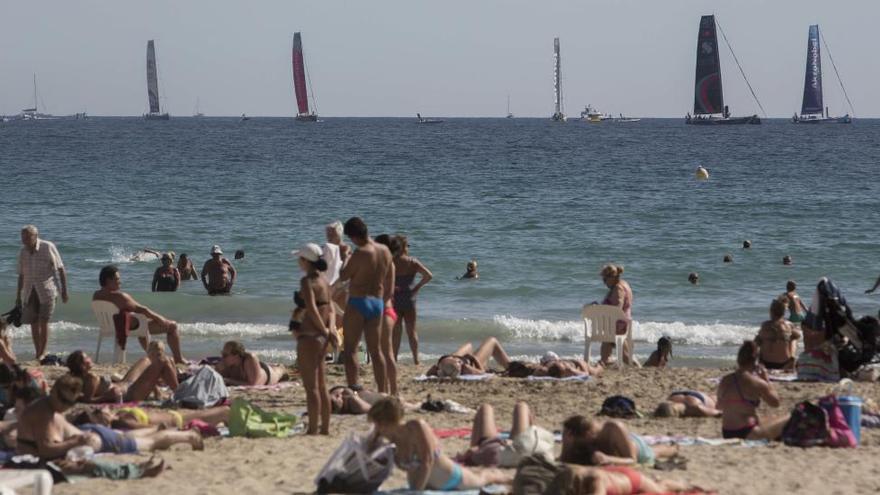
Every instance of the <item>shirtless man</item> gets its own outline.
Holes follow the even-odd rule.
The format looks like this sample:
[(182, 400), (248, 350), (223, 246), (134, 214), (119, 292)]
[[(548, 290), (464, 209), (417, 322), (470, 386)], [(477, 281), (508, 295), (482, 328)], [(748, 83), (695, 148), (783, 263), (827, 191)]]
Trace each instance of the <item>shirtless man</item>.
[[(120, 311), (118, 315), (114, 316), (114, 323), (121, 324), (122, 320), (117, 320), (117, 316), (121, 316), (126, 312), (130, 312), (142, 314), (149, 318), (149, 334), (166, 334), (169, 347), (172, 351), (176, 363), (180, 364), (187, 363), (182, 355), (180, 347), (180, 340), (177, 323), (162, 316), (137, 302), (128, 294), (121, 290), (121, 277), (118, 268), (112, 264), (102, 268), (99, 277), (100, 289), (94, 292), (93, 301), (101, 300), (110, 302), (117, 306)], [(136, 319), (132, 319), (129, 330), (137, 329), (138, 322)], [(142, 347), (146, 350), (146, 340), (139, 338)]]
[(358, 378), (357, 348), (363, 333), (373, 366), (375, 380), (379, 393), (388, 393), (390, 389), (387, 379), (385, 358), (379, 347), (380, 329), (383, 320), (384, 302), (392, 297), (394, 285), (391, 254), (387, 247), (376, 243), (369, 237), (366, 223), (358, 217), (353, 217), (344, 224), (344, 232), (358, 248), (351, 254), (340, 274), (340, 281), (350, 280), (349, 296), (343, 319), (344, 337), (344, 360), (347, 384), (354, 389), (359, 389)]
[(69, 450), (79, 446), (88, 445), (97, 451), (101, 448), (100, 440), (96, 435), (84, 433), (69, 423), (62, 414), (75, 406), (82, 390), (82, 381), (78, 378), (66, 375), (59, 378), (52, 387), (50, 395), (37, 399), (28, 405), (19, 419), (18, 426), (17, 453), (34, 455), (44, 460), (48, 460), (64, 457)]
[(801, 331), (796, 328), (784, 318), (786, 306), (785, 300), (779, 298), (773, 300), (770, 307), (770, 320), (763, 322), (755, 340), (760, 349), (759, 360), (767, 369), (781, 369), (789, 371), (794, 371), (797, 352), (797, 342), (802, 336)]
[(786, 287), (786, 292), (781, 297), (787, 304), (789, 312), (789, 321), (796, 324), (801, 323), (805, 318), (808, 310), (796, 291), (797, 287), (795, 282), (792, 280), (788, 280)]
[(209, 295), (229, 294), (235, 281), (236, 275), (236, 271), (232, 264), (224, 256), (220, 246), (214, 245), (211, 250), (211, 259), (207, 260), (204, 265), (201, 274), (201, 279), (205, 288)]

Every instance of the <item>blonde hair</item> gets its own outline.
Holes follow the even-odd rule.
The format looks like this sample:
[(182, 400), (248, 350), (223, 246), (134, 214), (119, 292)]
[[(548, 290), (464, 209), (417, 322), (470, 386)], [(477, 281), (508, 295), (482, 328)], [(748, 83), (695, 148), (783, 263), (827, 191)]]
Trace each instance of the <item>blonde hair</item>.
[(338, 220), (326, 225), (327, 230), (328, 229), (333, 229), (337, 234), (340, 238), (342, 237), (344, 232), (343, 233), (344, 229), (342, 222)]
[(654, 416), (664, 418), (675, 417), (679, 416), (678, 412), (670, 401), (664, 401), (659, 404), (654, 412)]
[(378, 424), (399, 424), (404, 416), (404, 409), (400, 400), (395, 397), (386, 397), (376, 402), (370, 409), (367, 414), (368, 421)]
[(610, 264), (606, 264), (601, 268), (600, 274), (603, 278), (606, 277), (620, 277), (624, 271), (624, 267), (621, 265)]

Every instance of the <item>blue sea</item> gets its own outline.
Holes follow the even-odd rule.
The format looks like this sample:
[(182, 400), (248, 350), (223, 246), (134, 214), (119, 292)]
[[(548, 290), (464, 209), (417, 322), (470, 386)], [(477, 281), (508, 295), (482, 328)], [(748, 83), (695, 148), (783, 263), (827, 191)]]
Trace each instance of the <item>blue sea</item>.
[[(535, 358), (548, 349), (569, 356), (583, 353), (582, 304), (602, 299), (606, 291), (597, 272), (605, 262), (621, 263), (636, 296), (633, 309), (637, 355), (645, 357), (663, 334), (675, 339), (675, 365), (716, 366), (731, 363), (738, 343), (754, 335), (771, 302), (793, 278), (807, 302), (819, 277), (828, 276), (841, 285), (856, 314), (877, 314), (879, 296), (864, 295), (880, 272), (877, 243), (880, 203), (875, 175), (880, 152), (880, 121), (858, 120), (852, 125), (800, 126), (776, 119), (759, 126), (693, 127), (678, 119), (654, 119), (633, 123), (554, 123), (546, 119), (450, 119), (439, 125), (415, 125), (412, 118), (327, 118), (317, 123), (296, 123), (290, 118), (175, 118), (165, 123), (136, 118), (93, 118), (86, 120), (0, 122), (0, 168), (4, 176), (0, 218), (0, 310), (13, 307), (20, 226), (31, 223), (59, 247), (70, 277), (71, 302), (58, 305), (49, 351), (94, 350), (97, 329), (89, 304), (100, 267), (111, 262), (121, 267), (124, 289), (158, 312), (181, 323), (185, 353), (192, 358), (218, 354), (224, 340), (236, 338), (269, 359), (289, 362), (295, 359), (295, 344), (285, 329), (300, 274), (289, 252), (307, 241), (323, 242), (324, 224), (356, 215), (364, 217), (372, 233), (406, 233), (413, 253), (434, 272), (435, 279), (421, 291), (419, 301), (421, 349), (429, 358), (450, 351), (462, 342), (497, 335), (512, 355)], [(131, 255), (144, 247), (190, 254), (199, 269), (213, 244), (220, 244), (228, 255), (240, 248), (246, 252), (232, 297), (207, 297), (199, 282), (185, 282), (179, 293), (149, 293), (155, 261), (130, 262)], [(15, 329), (15, 350), (27, 360), (32, 356), (29, 329)], [(471, 258), (479, 261), (479, 281), (456, 281)], [(699, 164), (710, 170), (710, 180), (698, 182), (693, 173)], [(699, 272), (701, 283), (693, 287), (686, 279), (690, 271)], [(744, 238), (753, 241), (751, 251), (740, 248)], [(794, 258), (792, 267), (781, 264), (785, 254)], [(735, 262), (721, 263), (728, 252)], [(409, 360), (405, 342), (400, 356)]]

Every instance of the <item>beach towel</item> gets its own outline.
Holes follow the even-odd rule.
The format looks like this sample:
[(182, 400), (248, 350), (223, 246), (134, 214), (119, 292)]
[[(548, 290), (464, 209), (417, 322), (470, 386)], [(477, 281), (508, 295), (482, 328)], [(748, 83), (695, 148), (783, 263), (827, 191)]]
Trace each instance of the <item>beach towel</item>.
[(441, 439), (450, 438), (466, 438), (470, 436), (472, 432), (472, 428), (435, 428), (433, 431), (436, 436)]
[(443, 381), (447, 382), (456, 381), (481, 381), (488, 380), (494, 377), (496, 375), (489, 373), (473, 375), (461, 375), (455, 378), (443, 378), (435, 376), (420, 375), (413, 378), (413, 380), (417, 382), (430, 381)]
[(547, 376), (537, 376), (531, 375), (526, 378), (526, 380), (531, 381), (549, 381), (572, 382), (587, 382), (592, 380), (592, 377), (588, 375), (572, 376), (563, 378), (559, 378)]
[(281, 413), (265, 411), (242, 398), (237, 398), (233, 400), (230, 410), (228, 425), (230, 436), (243, 436), (253, 438), (275, 437), (284, 438), (290, 435), (294, 427), (299, 421), (298, 416)]
[(232, 390), (244, 390), (248, 391), (259, 390), (280, 390), (296, 386), (299, 383), (293, 382), (280, 382), (275, 384), (269, 385), (247, 385), (227, 386), (227, 389)]
[(799, 380), (797, 373), (779, 373), (781, 374), (769, 373), (768, 377), (770, 381), (783, 382), (794, 382)]
[(641, 435), (642, 439), (649, 445), (669, 445), (692, 446), (706, 445), (707, 446), (727, 446), (734, 445), (746, 447), (760, 447), (769, 445), (769, 441), (765, 440), (747, 440), (736, 438), (729, 439), (717, 438), (694, 437), (681, 435), (670, 436), (662, 435)]
[(202, 366), (191, 377), (180, 383), (173, 395), (172, 401), (183, 407), (195, 409), (201, 409), (214, 406), (229, 397), (229, 393), (222, 376), (210, 366)]
[(352, 432), (333, 453), (315, 479), (317, 493), (374, 493), (390, 475), (394, 466), (394, 455), (393, 444), (383, 443), (377, 446), (372, 445), (374, 436), (370, 434), (364, 435)]
[(820, 349), (816, 349), (809, 351), (805, 351), (799, 355), (796, 365), (798, 380), (803, 381), (836, 382), (840, 380), (840, 374), (837, 353), (830, 342), (826, 342)]

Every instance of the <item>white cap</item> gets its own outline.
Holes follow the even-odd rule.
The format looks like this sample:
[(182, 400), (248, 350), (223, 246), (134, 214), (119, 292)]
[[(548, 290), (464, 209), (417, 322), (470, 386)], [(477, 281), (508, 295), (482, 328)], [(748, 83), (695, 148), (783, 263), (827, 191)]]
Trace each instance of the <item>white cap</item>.
[(305, 259), (311, 262), (317, 262), (322, 255), (322, 251), (321, 247), (314, 243), (307, 243), (297, 251), (293, 251), (292, 254), (296, 257)]
[(219, 245), (213, 245), (211, 249), (211, 254), (223, 254), (223, 253)]
[(542, 365), (546, 365), (554, 361), (559, 360), (559, 355), (552, 351), (548, 351), (546, 352), (545, 352), (540, 361)]

